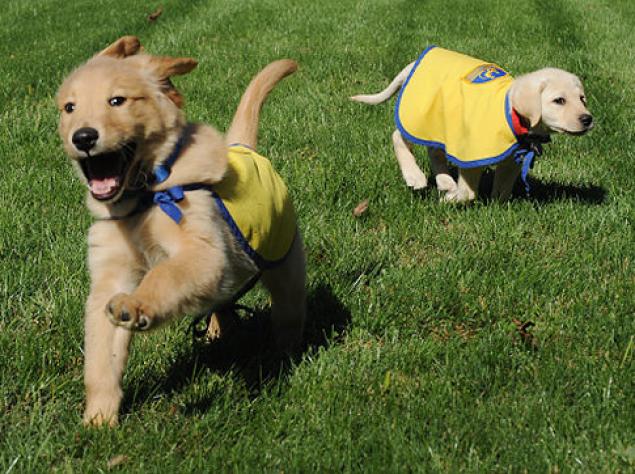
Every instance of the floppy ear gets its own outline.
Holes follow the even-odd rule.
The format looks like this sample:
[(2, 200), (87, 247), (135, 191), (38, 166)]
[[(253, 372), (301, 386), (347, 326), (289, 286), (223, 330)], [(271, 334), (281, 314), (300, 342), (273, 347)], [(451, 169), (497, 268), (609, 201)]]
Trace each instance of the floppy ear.
[(531, 128), (535, 127), (540, 121), (542, 113), (542, 94), (546, 85), (546, 80), (531, 74), (521, 77), (515, 80), (510, 91), (512, 107), (523, 117), (529, 120)]
[(163, 57), (149, 56), (150, 66), (156, 73), (159, 79), (163, 93), (178, 107), (182, 108), (184, 100), (183, 97), (170, 81), (170, 77), (176, 75), (182, 75), (188, 73), (196, 67), (198, 62), (191, 58), (181, 58)]
[(159, 78), (163, 80), (168, 79), (172, 76), (186, 74), (193, 70), (197, 66), (198, 62), (191, 58), (155, 57), (157, 56), (151, 56), (151, 65), (157, 74)]
[(139, 39), (134, 36), (123, 36), (106, 48), (97, 54), (97, 56), (108, 56), (116, 58), (123, 58), (137, 54), (142, 48)]

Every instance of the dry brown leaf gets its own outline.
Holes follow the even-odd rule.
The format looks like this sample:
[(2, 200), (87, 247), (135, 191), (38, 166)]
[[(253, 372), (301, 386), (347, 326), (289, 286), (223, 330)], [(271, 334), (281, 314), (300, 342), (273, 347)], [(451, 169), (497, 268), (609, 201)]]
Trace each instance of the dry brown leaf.
[(148, 16), (148, 21), (152, 22), (157, 20), (161, 15), (163, 11), (163, 8), (160, 6), (157, 10), (149, 15)]
[(113, 457), (107, 462), (107, 467), (109, 470), (113, 468), (123, 464), (129, 460), (129, 456), (121, 454)]
[(355, 217), (359, 217), (363, 215), (368, 209), (369, 205), (369, 199), (366, 199), (362, 201), (353, 209), (353, 214)]

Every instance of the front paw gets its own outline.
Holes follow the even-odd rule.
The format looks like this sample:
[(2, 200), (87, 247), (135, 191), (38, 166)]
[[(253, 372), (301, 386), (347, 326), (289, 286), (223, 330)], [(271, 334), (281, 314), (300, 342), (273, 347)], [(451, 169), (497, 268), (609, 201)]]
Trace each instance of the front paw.
[(402, 169), (402, 175), (408, 187), (409, 187), (416, 191), (421, 190), (427, 187), (427, 178), (423, 172), (417, 167), (413, 167), (405, 170)]
[(86, 410), (83, 417), (83, 425), (86, 427), (98, 427), (107, 426), (111, 428), (118, 426), (118, 418), (116, 413), (114, 414), (104, 415), (102, 411), (93, 412), (88, 410)]
[(138, 299), (130, 295), (121, 293), (114, 296), (107, 305), (106, 312), (112, 323), (130, 330), (139, 331), (144, 331), (149, 329), (153, 326), (154, 320), (154, 316), (152, 311)]

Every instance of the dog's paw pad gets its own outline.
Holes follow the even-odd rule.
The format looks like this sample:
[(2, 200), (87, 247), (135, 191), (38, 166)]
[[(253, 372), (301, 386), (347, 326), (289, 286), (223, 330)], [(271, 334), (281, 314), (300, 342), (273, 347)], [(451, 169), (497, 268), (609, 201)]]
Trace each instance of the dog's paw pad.
[(118, 294), (112, 298), (106, 307), (106, 313), (113, 324), (132, 330), (144, 331), (149, 329), (152, 326), (153, 320), (142, 307), (141, 302), (132, 296), (124, 294)]

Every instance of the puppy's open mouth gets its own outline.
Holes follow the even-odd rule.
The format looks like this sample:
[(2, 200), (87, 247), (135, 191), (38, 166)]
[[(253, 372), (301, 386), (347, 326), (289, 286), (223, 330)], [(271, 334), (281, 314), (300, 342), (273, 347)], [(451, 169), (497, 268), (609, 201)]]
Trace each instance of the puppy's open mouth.
[(87, 180), (91, 195), (96, 199), (102, 201), (108, 200), (116, 196), (122, 188), (124, 184), (126, 175), (133, 160), (136, 147), (135, 142), (129, 142), (117, 150), (79, 159), (80, 166)]

